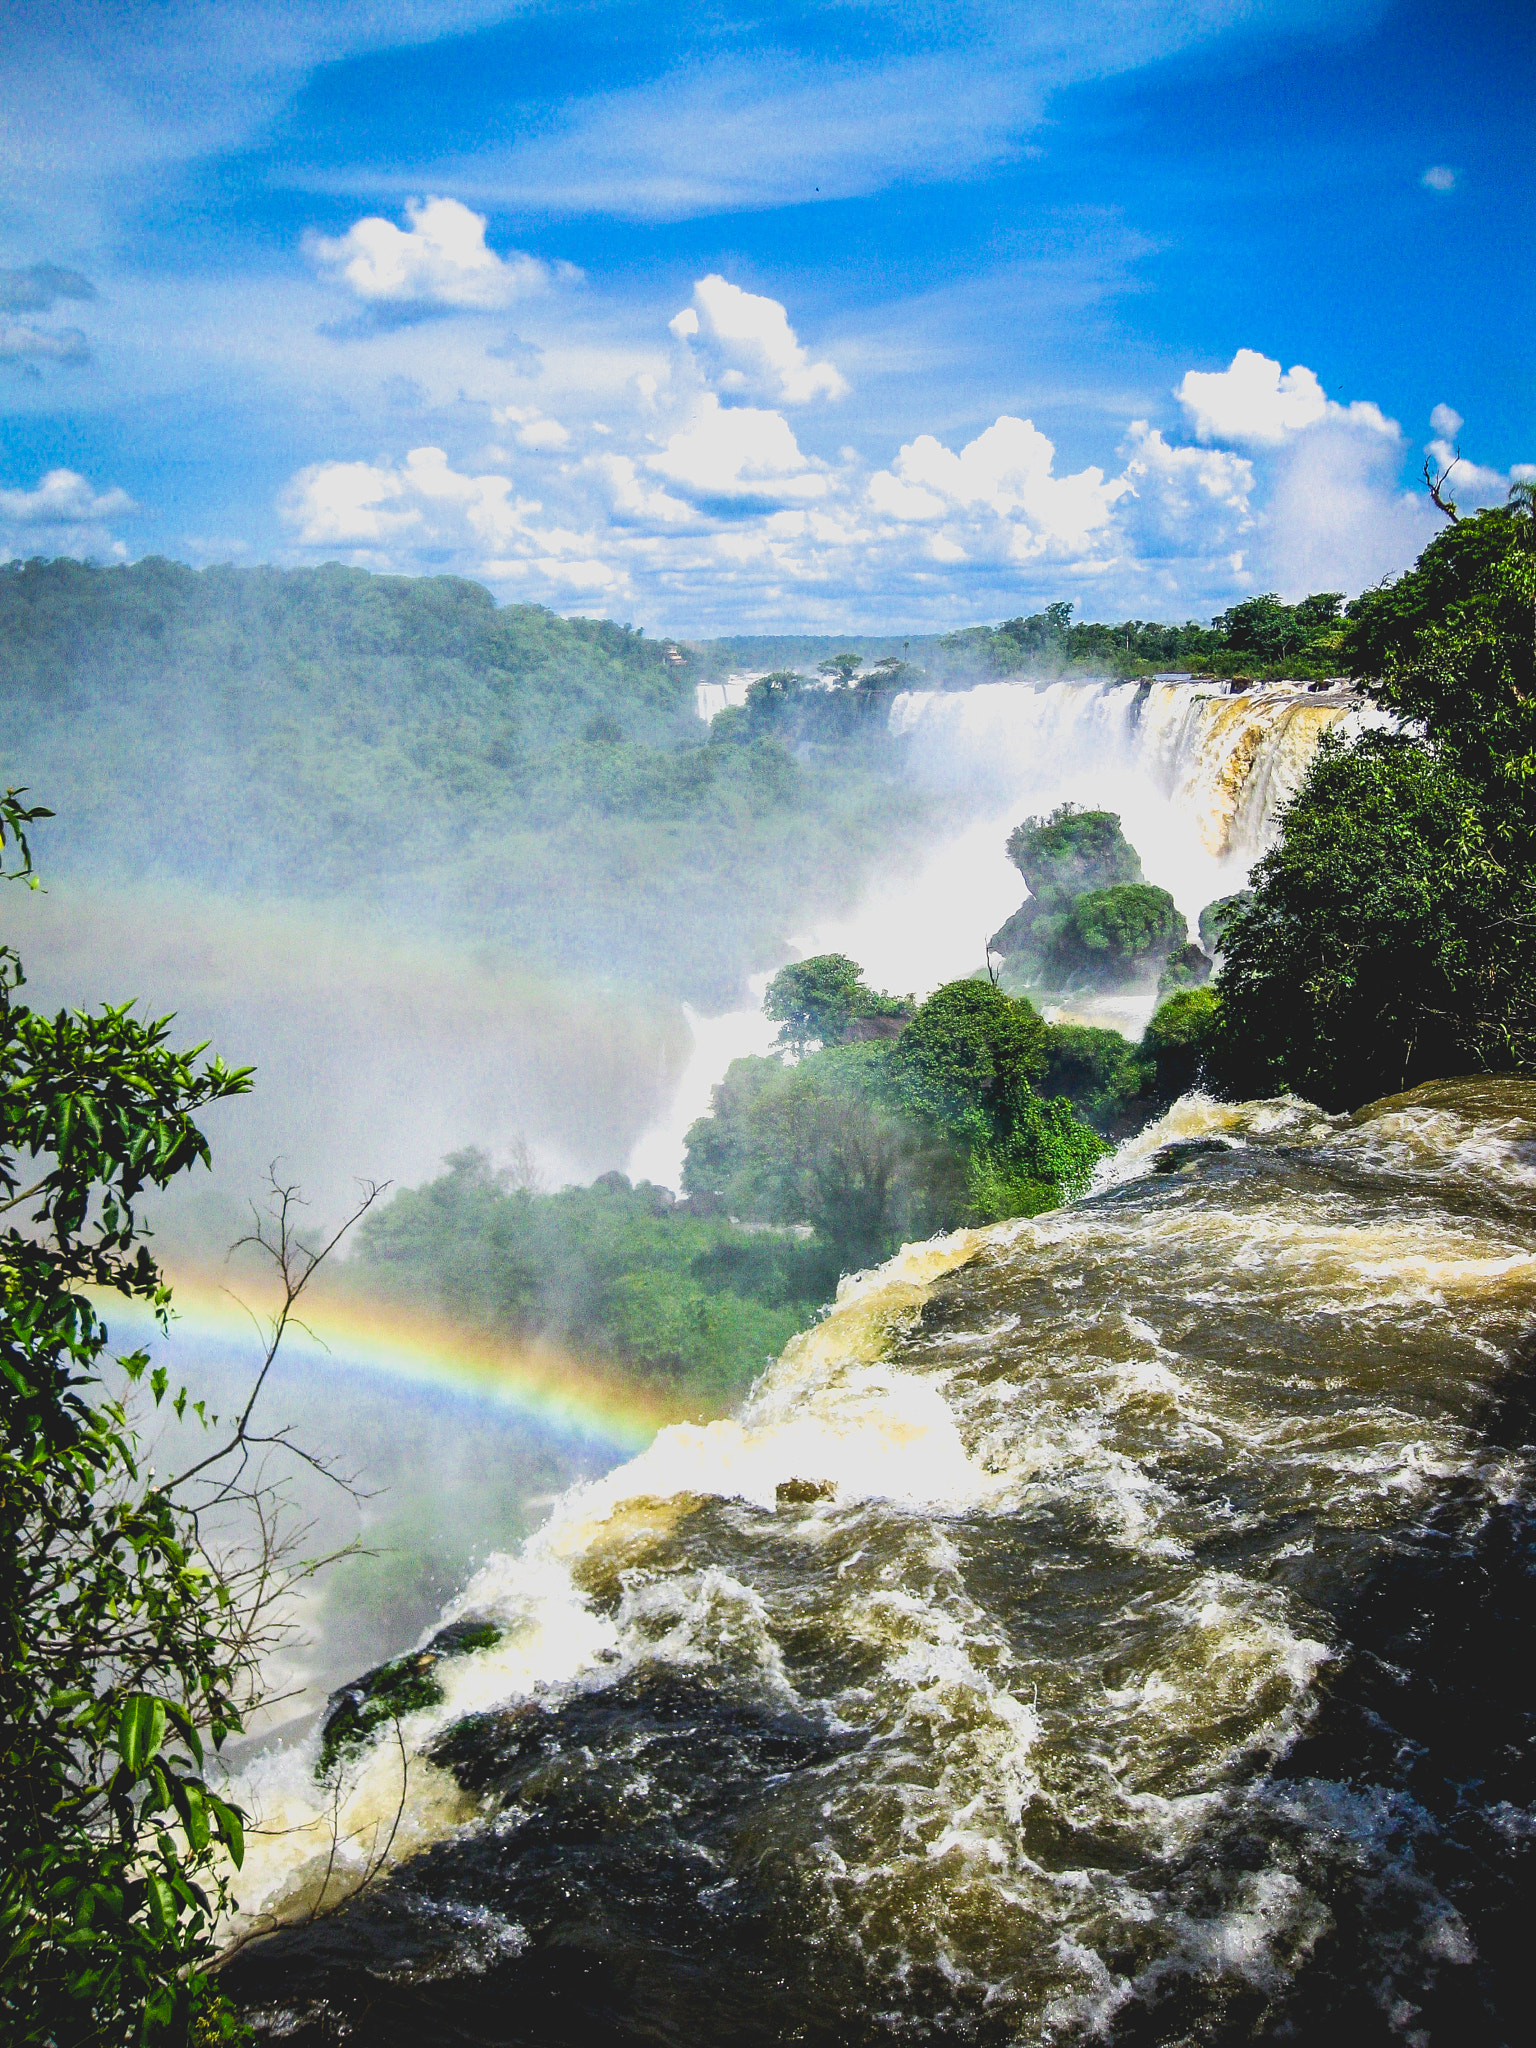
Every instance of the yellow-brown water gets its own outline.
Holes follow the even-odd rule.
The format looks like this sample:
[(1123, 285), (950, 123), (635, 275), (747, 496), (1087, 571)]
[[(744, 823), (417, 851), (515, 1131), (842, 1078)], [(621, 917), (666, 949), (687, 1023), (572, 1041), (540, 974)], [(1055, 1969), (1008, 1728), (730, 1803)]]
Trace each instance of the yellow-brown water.
[(834, 1314), (788, 1350), (734, 1421), (665, 1431), (642, 1457), (567, 1497), (519, 1554), (490, 1562), (444, 1618), (488, 1617), (501, 1642), (444, 1667), (447, 1693), (356, 1762), (336, 1808), (343, 1842), (334, 1856), (311, 1743), (267, 1759), (244, 1789), (266, 1818), (241, 1893), (253, 1926), (306, 1915), (324, 1868), (332, 1899), (365, 1872), (406, 1789), (391, 1866), (339, 1912), (247, 1947), (229, 1978), (268, 2037), (378, 2042), (1217, 2041), (1262, 2038), (1498, 2041), (1518, 2033), (1536, 1776), (1520, 1665), (1536, 1605), (1531, 1573), (1529, 1388), (1523, 1343), (1536, 1306), (1536, 1088), (1497, 1080), (1440, 1085), (1342, 1120), (1291, 1102), (1225, 1108), (1191, 1098), (1116, 1158), (1094, 1196), (1064, 1212), (916, 1247), (844, 1289)]

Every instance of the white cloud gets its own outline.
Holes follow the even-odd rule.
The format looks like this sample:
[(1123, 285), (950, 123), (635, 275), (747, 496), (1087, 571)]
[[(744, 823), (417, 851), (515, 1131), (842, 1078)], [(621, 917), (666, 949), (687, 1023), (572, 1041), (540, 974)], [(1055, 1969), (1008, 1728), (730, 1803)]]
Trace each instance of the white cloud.
[(1446, 441), (1454, 441), (1464, 423), (1463, 417), (1447, 404), (1441, 402), (1434, 407), (1430, 416), (1431, 428), (1437, 436)]
[(831, 487), (824, 465), (813, 462), (802, 453), (788, 423), (780, 413), (747, 406), (724, 408), (712, 392), (701, 394), (686, 425), (672, 435), (661, 452), (649, 458), (648, 467), (695, 498), (770, 503), (803, 502), (823, 497)]
[(1251, 502), (1256, 480), (1251, 460), (1228, 451), (1168, 444), (1161, 432), (1144, 421), (1134, 421), (1126, 443), (1125, 496), (1117, 505), (1117, 523), (1142, 561), (1194, 561), (1209, 566), (1224, 558), (1229, 567), (1255, 524)]
[(670, 322), (670, 331), (688, 347), (714, 389), (734, 398), (756, 398), (796, 406), (820, 397), (835, 399), (846, 394), (848, 383), (830, 361), (813, 362), (789, 322), (785, 305), (771, 298), (749, 293), (715, 273), (696, 282), (692, 303)]
[(972, 513), (980, 511), (1012, 524), (1011, 552), (1019, 556), (1056, 544), (1080, 550), (1109, 522), (1111, 506), (1127, 487), (1120, 481), (1106, 482), (1103, 471), (1095, 466), (1061, 478), (1054, 474), (1055, 445), (1029, 421), (1005, 414), (955, 454), (931, 435), (921, 435), (898, 452), (893, 480), (888, 472), (876, 478), (884, 508), (897, 503), (891, 482)]
[(22, 323), (0, 324), (0, 361), (29, 362), (48, 360), (70, 364), (84, 363), (90, 359), (90, 352), (85, 335), (79, 329), (44, 330)]
[(1437, 471), (1449, 473), (1444, 492), (1462, 507), (1500, 503), (1506, 496), (1511, 478), (1505, 473), (1462, 457), (1449, 440), (1437, 437), (1427, 443), (1425, 451)]
[(621, 593), (627, 581), (620, 570), (602, 556), (594, 533), (538, 520), (543, 504), (514, 495), (511, 477), (495, 472), (472, 474), (455, 470), (442, 448), (422, 447), (411, 450), (403, 464), (323, 462), (296, 473), (278, 504), (298, 550), (309, 555), (339, 549), (363, 566), (440, 566), (446, 563), (495, 583), (521, 587), (530, 595)]
[(305, 247), (315, 264), (369, 306), (434, 307), (482, 311), (504, 309), (516, 299), (548, 286), (553, 274), (549, 266), (531, 256), (515, 252), (505, 259), (486, 246), (486, 218), (451, 197), (406, 200), (406, 230), (379, 216), (365, 217), (340, 237), (306, 236)]
[(48, 472), (34, 490), (0, 489), (0, 559), (10, 559), (16, 553), (44, 552), (94, 558), (122, 559), (128, 550), (110, 532), (105, 522), (137, 509), (127, 492), (115, 487), (98, 493), (79, 473), (60, 468)]
[(1282, 454), (1272, 478), (1255, 553), (1256, 587), (1273, 588), (1290, 601), (1316, 590), (1341, 590), (1350, 595), (1409, 565), (1442, 523), (1422, 488), (1402, 490), (1398, 480), (1404, 450), (1401, 438), (1391, 439), (1339, 408), (1339, 414), (1294, 439)]
[(125, 491), (115, 487), (99, 493), (77, 472), (61, 468), (48, 472), (34, 491), (0, 489), (0, 518), (16, 526), (41, 527), (74, 525), (104, 520), (134, 510), (133, 501)]
[(1400, 430), (1372, 403), (1360, 400), (1346, 409), (1327, 399), (1315, 372), (1300, 364), (1283, 373), (1279, 362), (1250, 349), (1240, 348), (1225, 372), (1187, 372), (1174, 392), (1202, 442), (1234, 442), (1241, 446), (1280, 447), (1289, 435), (1301, 432), (1328, 418), (1346, 416), (1388, 438), (1396, 438)]
[(572, 439), (569, 430), (557, 420), (545, 416), (535, 407), (507, 407), (494, 409), (492, 415), (497, 424), (513, 426), (515, 439), (520, 447), (531, 452), (553, 452), (566, 448)]
[(631, 457), (604, 453), (591, 458), (591, 468), (604, 487), (609, 515), (619, 525), (668, 529), (685, 525), (697, 527), (701, 521), (695, 507), (644, 480)]
[(1423, 172), (1420, 181), (1422, 187), (1437, 193), (1448, 193), (1454, 190), (1459, 181), (1459, 174), (1457, 170), (1447, 165), (1432, 165)]
[[(807, 449), (782, 405), (746, 401), (700, 381), (734, 367), (724, 347), (694, 374), (627, 349), (581, 353), (551, 345), (539, 391), (559, 418), (532, 404), (489, 404), (498, 435), (487, 443), (482, 410), (457, 446), (313, 466), (295, 476), (281, 504), (299, 559), (330, 551), (379, 567), (475, 574), (508, 598), (621, 610), (669, 631), (930, 621), (941, 627), (1073, 596), (1091, 616), (1206, 616), (1254, 590), (1356, 589), (1408, 564), (1436, 525), (1420, 489), (1401, 480), (1407, 441), (1373, 403), (1331, 403), (1314, 373), (1241, 350), (1227, 373), (1195, 373), (1178, 388), (1204, 439), (1140, 418), (1122, 432), (1115, 459), (1059, 470), (1054, 439), (1033, 420), (1005, 411), (968, 437), (919, 432), (886, 449)], [(713, 323), (758, 381), (780, 389), (813, 364), (779, 303), (740, 294), (715, 300), (741, 319)], [(700, 361), (707, 295), (678, 323), (691, 361)], [(602, 429), (590, 418), (601, 394)]]

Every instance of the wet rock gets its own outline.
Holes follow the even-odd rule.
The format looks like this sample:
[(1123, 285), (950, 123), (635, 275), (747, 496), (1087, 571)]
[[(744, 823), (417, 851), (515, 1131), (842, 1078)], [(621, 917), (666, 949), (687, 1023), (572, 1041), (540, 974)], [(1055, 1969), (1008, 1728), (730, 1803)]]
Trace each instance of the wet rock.
[(1230, 1140), (1217, 1136), (1209, 1136), (1174, 1142), (1160, 1148), (1152, 1157), (1151, 1172), (1162, 1175), (1176, 1173), (1191, 1165), (1198, 1159), (1206, 1155), (1229, 1152), (1236, 1149)]
[(503, 1633), (496, 1624), (482, 1619), (463, 1619), (440, 1630), (425, 1647), (374, 1668), (331, 1695), (327, 1703), (316, 1775), (324, 1778), (346, 1752), (361, 1747), (385, 1723), (442, 1702), (445, 1693), (435, 1671), (444, 1660), (494, 1646)]
[(778, 1483), (776, 1490), (776, 1501), (779, 1506), (808, 1504), (818, 1500), (834, 1498), (836, 1491), (836, 1482), (831, 1480), (813, 1480), (801, 1478), (794, 1478)]

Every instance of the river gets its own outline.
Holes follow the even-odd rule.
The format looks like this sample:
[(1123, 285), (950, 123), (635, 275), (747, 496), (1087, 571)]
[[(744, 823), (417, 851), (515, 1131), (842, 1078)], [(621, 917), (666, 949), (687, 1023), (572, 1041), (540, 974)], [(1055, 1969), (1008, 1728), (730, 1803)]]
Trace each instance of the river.
[(924, 2042), (1508, 2041), (1523, 2031), (1535, 1789), (1524, 1651), (1535, 1618), (1529, 1329), (1536, 1304), (1536, 1086), (1496, 1079), (1435, 1085), (1343, 1119), (1288, 1101), (1226, 1107), (1190, 1097), (1108, 1162), (1091, 1194), (1067, 1209), (913, 1247), (844, 1285), (832, 1315), (793, 1343), (733, 1419), (666, 1429), (636, 1459), (570, 1491), (516, 1553), (491, 1558), (446, 1611), (434, 1676), (438, 1691), (317, 1778), (318, 1730), (256, 1762), (239, 1787), (256, 1814), (240, 1897), (248, 1941), (225, 1976), (264, 2039), (312, 2043), (726, 2044)]

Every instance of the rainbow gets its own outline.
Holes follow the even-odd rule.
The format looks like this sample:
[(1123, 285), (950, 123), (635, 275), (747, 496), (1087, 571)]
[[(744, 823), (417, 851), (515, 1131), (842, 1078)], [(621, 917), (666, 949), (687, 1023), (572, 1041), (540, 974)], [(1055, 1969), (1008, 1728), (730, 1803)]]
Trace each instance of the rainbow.
[[(552, 1432), (594, 1439), (629, 1454), (647, 1447), (659, 1429), (680, 1419), (699, 1419), (698, 1407), (543, 1344), (519, 1343), (419, 1310), (372, 1301), (333, 1285), (323, 1292), (306, 1293), (284, 1336), (281, 1358), (315, 1372), (352, 1370), (422, 1389), (493, 1402)], [(172, 1290), (170, 1347), (166, 1346), (146, 1305), (112, 1294), (97, 1295), (97, 1306), (119, 1351), (141, 1343), (176, 1372), (178, 1339), (254, 1358), (266, 1343), (251, 1319), (266, 1307), (257, 1289), (230, 1278), (182, 1268), (165, 1273)]]

